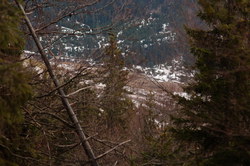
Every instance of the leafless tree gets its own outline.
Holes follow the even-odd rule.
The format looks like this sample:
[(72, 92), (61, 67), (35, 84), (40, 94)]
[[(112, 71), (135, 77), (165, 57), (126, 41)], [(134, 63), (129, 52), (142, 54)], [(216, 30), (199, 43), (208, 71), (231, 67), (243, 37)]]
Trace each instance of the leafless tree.
[[(101, 154), (96, 155), (93, 148), (89, 141), (94, 136), (88, 136), (85, 131), (80, 122), (76, 112), (73, 108), (75, 103), (70, 103), (72, 96), (90, 87), (82, 87), (66, 94), (65, 90), (70, 83), (75, 81), (75, 79), (85, 74), (87, 67), (84, 68), (80, 67), (78, 71), (75, 72), (67, 82), (63, 83), (58, 77), (59, 72), (53, 68), (48, 58), (48, 55), (55, 56), (53, 52), (50, 50), (49, 41), (45, 47), (39, 38), (45, 35), (48, 37), (54, 34), (62, 34), (59, 38), (65, 35), (86, 35), (87, 30), (83, 28), (81, 29), (74, 29), (74, 31), (65, 33), (55, 26), (65, 19), (80, 14), (90, 14), (99, 12), (108, 6), (114, 3), (114, 1), (109, 1), (101, 5), (101, 7), (93, 8), (93, 6), (99, 4), (100, 0), (78, 1), (68, 1), (64, 0), (58, 1), (45, 1), (41, 2), (37, 1), (32, 1), (26, 0), (24, 6), (18, 1), (15, 1), (24, 16), (25, 23), (29, 31), (26, 31), (26, 34), (31, 36), (40, 55), (44, 64), (42, 72), (37, 74), (37, 78), (41, 76), (45, 77), (47, 72), (50, 79), (45, 80), (45, 85), (51, 88), (50, 80), (53, 82), (54, 86), (48, 93), (37, 96), (38, 101), (36, 103), (43, 101), (45, 103), (41, 103), (43, 107), (39, 104), (29, 103), (31, 108), (35, 109), (37, 111), (33, 112), (28, 109), (24, 109), (32, 122), (36, 126), (42, 131), (46, 144), (47, 154), (49, 161), (48, 165), (52, 165), (51, 159), (53, 158), (49, 137), (53, 136), (54, 132), (56, 126), (46, 126), (50, 128), (54, 127), (54, 129), (46, 130), (44, 128), (45, 124), (38, 120), (42, 115), (45, 115), (51, 117), (71, 129), (65, 131), (71, 134), (74, 130), (78, 137), (79, 142), (67, 145), (56, 144), (52, 145), (61, 148), (66, 148), (66, 151), (73, 149), (79, 145), (83, 147), (85, 154), (88, 158), (87, 162), (83, 157), (76, 161), (82, 165), (89, 164), (93, 166), (99, 166), (98, 161), (116, 149), (129, 141), (129, 140), (119, 143)], [(108, 29), (111, 25), (95, 29), (95, 32), (91, 32), (91, 34), (98, 33)], [(46, 97), (51, 97), (55, 99), (47, 105), (46, 101)], [(68, 117), (62, 116), (57, 113), (66, 110)], [(54, 109), (54, 104), (56, 105), (57, 110), (47, 112), (46, 110)], [(60, 98), (62, 106), (58, 106), (58, 100), (55, 98)], [(45, 12), (48, 8), (49, 14)], [(51, 122), (46, 125), (53, 125)], [(44, 87), (40, 87), (43, 91), (44, 91)]]

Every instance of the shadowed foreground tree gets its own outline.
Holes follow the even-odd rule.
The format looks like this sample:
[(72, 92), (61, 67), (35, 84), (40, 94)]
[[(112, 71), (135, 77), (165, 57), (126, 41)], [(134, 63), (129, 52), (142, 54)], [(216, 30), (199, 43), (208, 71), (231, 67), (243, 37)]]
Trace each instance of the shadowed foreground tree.
[(6, 0), (1, 0), (0, 3), (0, 71), (0, 137), (0, 165), (13, 166), (24, 162), (23, 159), (27, 159), (30, 154), (28, 149), (32, 146), (28, 143), (22, 144), (27, 141), (25, 135), (22, 131), (26, 128), (23, 125), (23, 119), (22, 112), (20, 107), (31, 97), (31, 88), (28, 84), (27, 74), (20, 62), (20, 57), (24, 44), (23, 37), (19, 29), (20, 18), (18, 10), (14, 7)]
[(186, 90), (190, 96), (189, 98), (180, 98), (179, 101), (182, 107), (179, 113), (179, 117), (175, 119), (175, 124), (174, 131), (178, 139), (187, 143), (192, 147), (190, 154), (195, 157), (189, 163), (190, 165), (209, 166), (222, 166), (220, 165), (234, 166), (238, 165), (245, 166), (250, 165), (250, 109), (250, 49), (250, 45), (249, 41), (250, 37), (250, 1), (246, 0), (199, 0), (202, 10), (199, 14), (200, 18), (206, 22), (209, 26), (208, 30), (194, 29), (187, 29), (190, 39), (192, 48), (191, 51), (196, 59), (196, 66), (197, 71), (194, 82), (189, 85)]

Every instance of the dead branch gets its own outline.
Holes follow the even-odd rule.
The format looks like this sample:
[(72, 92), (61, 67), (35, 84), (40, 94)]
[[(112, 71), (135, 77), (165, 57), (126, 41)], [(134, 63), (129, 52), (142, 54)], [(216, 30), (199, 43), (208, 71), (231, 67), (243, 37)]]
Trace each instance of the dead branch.
[(100, 155), (95, 158), (96, 160), (100, 159), (105, 156), (109, 153), (113, 151), (117, 148), (123, 145), (124, 144), (125, 144), (131, 141), (132, 140), (128, 140), (123, 142), (122, 142), (116, 146), (107, 151)]
[(25, 21), (27, 26), (30, 31), (43, 60), (45, 64), (51, 78), (56, 88), (58, 88), (57, 90), (61, 97), (62, 104), (63, 104), (70, 118), (74, 124), (76, 131), (81, 142), (84, 150), (89, 159), (92, 166), (99, 166), (99, 164), (98, 164), (92, 148), (88, 141), (85, 139), (87, 139), (85, 133), (84, 133), (82, 128), (75, 113), (74, 112), (69, 102), (63, 89), (62, 89), (60, 84), (56, 76), (53, 71), (49, 61), (40, 42), (34, 29), (30, 21), (25, 12), (23, 7), (18, 0), (15, 0), (16, 3), (20, 9), (24, 16)]

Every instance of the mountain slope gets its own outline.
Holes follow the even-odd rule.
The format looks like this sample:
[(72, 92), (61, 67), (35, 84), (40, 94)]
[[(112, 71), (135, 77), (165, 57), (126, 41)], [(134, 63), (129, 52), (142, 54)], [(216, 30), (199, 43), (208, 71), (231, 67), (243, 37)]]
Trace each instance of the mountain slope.
[[(124, 57), (126, 57), (128, 64), (140, 65), (150, 67), (168, 62), (169, 63), (174, 59), (178, 59), (183, 58), (184, 62), (191, 63), (192, 59), (189, 53), (189, 49), (183, 25), (200, 27), (203, 26), (196, 16), (198, 10), (196, 0), (136, 0), (132, 1), (128, 0), (124, 1), (116, 1), (108, 5), (105, 3), (109, 0), (105, 0), (101, 3), (91, 7), (89, 10), (102, 9), (98, 12), (89, 14), (83, 13), (64, 18), (52, 27), (60, 33), (39, 36), (42, 42), (43, 40), (44, 45), (49, 45), (54, 54), (63, 57), (86, 58), (98, 59), (101, 54), (102, 50), (107, 44), (107, 37), (109, 32), (117, 33), (118, 41), (119, 45), (123, 52)], [(52, 15), (55, 11), (51, 9), (43, 11)], [(97, 30), (102, 27), (108, 27), (102, 31)], [(108, 6), (103, 9), (102, 7), (106, 5)], [(67, 5), (63, 3), (62, 7)], [(70, 2), (77, 4), (77, 2)]]

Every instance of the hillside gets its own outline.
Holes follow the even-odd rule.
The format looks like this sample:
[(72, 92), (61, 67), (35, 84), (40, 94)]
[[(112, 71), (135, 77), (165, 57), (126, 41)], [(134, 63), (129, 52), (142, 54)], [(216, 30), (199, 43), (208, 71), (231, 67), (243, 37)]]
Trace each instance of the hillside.
[[(123, 52), (124, 57), (126, 57), (128, 65), (138, 65), (146, 67), (150, 67), (172, 61), (175, 58), (183, 58), (185, 63), (190, 64), (192, 59), (189, 53), (189, 49), (184, 29), (184, 25), (198, 27), (203, 25), (196, 16), (197, 10), (197, 5), (195, 0), (137, 0), (131, 1), (127, 0), (122, 3), (120, 0), (110, 4), (105, 4), (106, 0), (85, 10), (91, 11), (98, 10), (98, 12), (88, 13), (81, 13), (66, 17), (50, 27), (50, 31), (54, 29), (57, 33), (52, 33), (46, 34), (47, 29), (42, 30), (40, 34), (40, 40), (44, 42), (44, 45), (50, 45), (51, 50), (58, 56), (66, 57), (98, 59), (103, 49), (107, 43), (107, 37), (109, 32), (116, 33), (119, 45)], [(34, 22), (39, 21), (41, 25), (51, 20), (56, 16), (54, 12), (61, 9), (57, 6), (55, 8), (51, 7), (42, 11), (43, 17), (46, 13), (47, 18), (39, 18), (39, 13), (34, 13)], [(60, 3), (62, 9), (69, 5), (74, 5), (74, 3), (68, 4)], [(28, 45), (28, 50), (35, 51), (32, 45)], [(107, 5), (104, 9), (100, 7)]]

